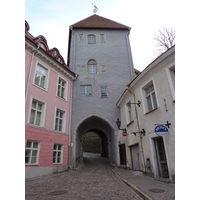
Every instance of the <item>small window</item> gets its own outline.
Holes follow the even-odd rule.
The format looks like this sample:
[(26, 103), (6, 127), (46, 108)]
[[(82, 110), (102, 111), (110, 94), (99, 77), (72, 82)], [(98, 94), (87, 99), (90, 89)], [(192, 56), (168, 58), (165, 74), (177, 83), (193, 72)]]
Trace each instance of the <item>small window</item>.
[(65, 81), (61, 78), (59, 76), (58, 80), (57, 95), (58, 96), (64, 99), (66, 99), (66, 91), (67, 87), (66, 89), (67, 84), (66, 81)]
[(101, 91), (101, 97), (108, 97), (107, 86), (102, 86), (100, 87)]
[(149, 111), (156, 109), (158, 107), (157, 104), (156, 95), (154, 89), (154, 85), (152, 84), (146, 88), (145, 91), (146, 100), (148, 112)]
[(42, 121), (43, 123), (44, 109), (44, 103), (41, 102), (34, 99), (32, 100), (31, 111), (30, 116), (29, 123), (37, 126), (41, 126), (43, 125)]
[(78, 36), (78, 40), (79, 42), (83, 42), (84, 40), (83, 34), (79, 34)]
[(54, 50), (52, 55), (55, 56), (59, 53), (55, 50)]
[(90, 90), (92, 90), (92, 86), (90, 85), (82, 85), (81, 87), (80, 85), (81, 91), (81, 96), (91, 96), (92, 95), (92, 91)]
[(127, 124), (133, 121), (133, 117), (132, 106), (131, 101), (128, 101), (126, 104), (126, 108), (127, 116), (126, 114), (127, 118)]
[(58, 164), (58, 163), (62, 163), (62, 153), (63, 145), (58, 144), (54, 144), (53, 155), (53, 163)]
[(97, 65), (95, 60), (89, 60), (88, 63), (88, 73), (91, 74), (96, 74), (97, 72)]
[(40, 65), (39, 63), (36, 68), (34, 83), (36, 85), (42, 88), (46, 89), (47, 85), (47, 80), (48, 70)]
[(61, 110), (57, 109), (56, 112), (55, 126), (55, 130), (58, 131), (63, 132), (64, 130), (64, 125), (65, 121), (64, 123), (65, 116), (65, 112)]
[(35, 141), (30, 141), (28, 140), (26, 144), (25, 159), (25, 164), (38, 164), (39, 150), (39, 142)]
[(102, 72), (106, 72), (106, 66), (105, 65), (101, 65), (101, 70)]
[(63, 62), (61, 58), (59, 57), (57, 59), (62, 65), (63, 63)]
[(105, 35), (104, 34), (100, 34), (100, 43), (105, 43)]
[(43, 43), (39, 43), (40, 47), (46, 51), (46, 47), (45, 46)]
[(96, 44), (96, 39), (95, 35), (88, 35), (88, 44)]

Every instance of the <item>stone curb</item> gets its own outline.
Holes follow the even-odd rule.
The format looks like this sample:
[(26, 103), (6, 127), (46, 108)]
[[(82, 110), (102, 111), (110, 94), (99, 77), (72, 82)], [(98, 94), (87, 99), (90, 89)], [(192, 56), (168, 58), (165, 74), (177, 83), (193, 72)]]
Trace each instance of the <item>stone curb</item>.
[(122, 181), (132, 189), (145, 200), (154, 200), (152, 198), (147, 195), (135, 186), (134, 185), (130, 183), (126, 180), (122, 178), (112, 169), (110, 170)]

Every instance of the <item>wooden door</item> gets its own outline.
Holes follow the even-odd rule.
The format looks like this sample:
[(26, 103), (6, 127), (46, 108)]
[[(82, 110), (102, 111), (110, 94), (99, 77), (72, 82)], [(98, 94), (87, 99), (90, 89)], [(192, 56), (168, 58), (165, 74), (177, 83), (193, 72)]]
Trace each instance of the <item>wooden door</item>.
[(139, 147), (138, 143), (137, 145), (132, 146), (131, 149), (132, 160), (133, 170), (140, 171), (142, 170), (141, 159)]

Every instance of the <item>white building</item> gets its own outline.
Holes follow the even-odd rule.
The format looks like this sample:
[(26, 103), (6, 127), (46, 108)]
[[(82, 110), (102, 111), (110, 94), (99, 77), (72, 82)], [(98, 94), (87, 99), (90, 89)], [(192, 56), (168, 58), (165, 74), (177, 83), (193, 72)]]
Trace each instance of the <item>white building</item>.
[[(128, 136), (123, 136), (121, 130), (119, 130), (118, 139), (118, 165), (125, 165), (131, 169), (145, 172), (148, 175), (155, 177), (169, 178), (171, 181), (175, 181), (175, 46), (174, 46), (158, 57), (141, 72), (133, 81), (128, 84), (126, 89), (116, 104), (120, 107), (121, 121), (121, 129), (125, 129), (126, 129)], [(155, 127), (158, 125), (164, 125), (169, 128), (166, 136), (158, 136), (155, 132)], [(137, 104), (126, 104), (129, 103), (137, 103), (141, 102), (140, 106)], [(142, 133), (144, 128), (145, 134)], [(165, 125), (169, 123), (169, 126)]]

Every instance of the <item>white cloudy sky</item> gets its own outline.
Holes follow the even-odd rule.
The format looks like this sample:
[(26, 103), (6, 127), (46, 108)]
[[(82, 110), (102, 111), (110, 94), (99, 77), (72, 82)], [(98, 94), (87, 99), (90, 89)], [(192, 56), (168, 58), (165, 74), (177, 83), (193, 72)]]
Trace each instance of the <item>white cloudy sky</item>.
[(156, 57), (156, 48), (155, 43), (152, 38), (155, 32), (164, 27), (175, 27), (174, 17), (175, 19), (175, 10), (174, 1), (170, 0), (167, 1), (157, 0), (88, 0), (25, 0), (25, 18), (30, 26), (30, 33), (34, 36), (43, 35), (47, 40), (49, 48), (57, 47), (64, 58), (67, 62), (67, 53), (68, 37), (69, 25), (73, 24), (94, 14), (92, 3), (96, 4), (99, 10), (98, 10), (97, 14), (104, 17), (118, 22), (131, 27), (130, 39), (133, 58), (134, 66), (137, 70), (142, 70)]

